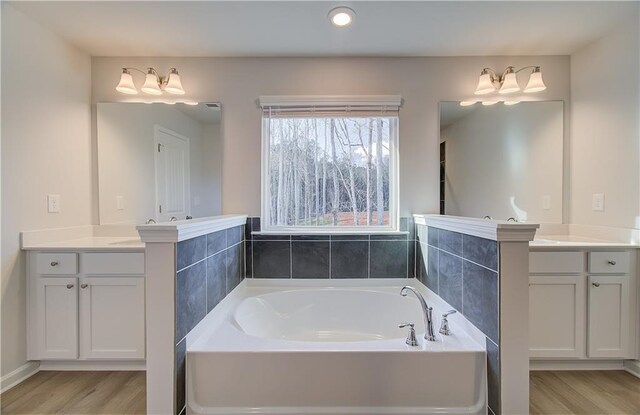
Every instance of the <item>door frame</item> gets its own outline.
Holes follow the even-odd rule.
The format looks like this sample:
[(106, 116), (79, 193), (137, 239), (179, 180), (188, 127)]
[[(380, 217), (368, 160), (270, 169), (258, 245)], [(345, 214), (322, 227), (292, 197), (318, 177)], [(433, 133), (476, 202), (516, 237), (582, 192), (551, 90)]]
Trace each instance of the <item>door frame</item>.
[(185, 196), (187, 203), (185, 208), (187, 216), (191, 214), (190, 176), (191, 171), (190, 158), (190, 154), (191, 146), (189, 138), (159, 124), (154, 124), (154, 146), (153, 150), (154, 154), (154, 172), (155, 204), (154, 209), (155, 215), (155, 219), (159, 221), (162, 214), (158, 211), (155, 210), (155, 207), (160, 205), (159, 197), (158, 174), (157, 170), (158, 166), (158, 152), (159, 140), (158, 133), (162, 132), (184, 141), (187, 143), (188, 150), (186, 154), (187, 169), (186, 170)]

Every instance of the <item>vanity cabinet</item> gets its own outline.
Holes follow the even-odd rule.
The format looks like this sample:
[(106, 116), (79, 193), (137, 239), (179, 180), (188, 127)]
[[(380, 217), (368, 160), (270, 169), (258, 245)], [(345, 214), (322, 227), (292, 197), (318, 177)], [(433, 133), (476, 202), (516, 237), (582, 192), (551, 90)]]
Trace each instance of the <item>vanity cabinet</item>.
[(571, 358), (578, 358), (583, 356), (585, 351), (585, 330), (586, 304), (585, 285), (582, 275), (531, 275), (530, 280), (529, 296), (530, 300), (530, 356), (550, 358), (558, 357)]
[(606, 358), (626, 357), (628, 353), (629, 331), (629, 276), (623, 275), (621, 276), (588, 276), (588, 285), (588, 356)]
[(145, 302), (144, 279), (144, 252), (50, 252), (28, 251), (28, 258), (28, 359), (33, 360), (139, 360), (145, 359)]
[(32, 323), (30, 327), (31, 341), (29, 359), (75, 359), (79, 356), (77, 352), (78, 336), (78, 297), (77, 278), (59, 278), (43, 277), (34, 281), (34, 294), (30, 303)]
[(635, 324), (632, 317), (633, 301), (635, 290), (635, 251), (628, 250), (606, 251), (535, 251), (530, 253), (530, 267), (529, 288), (530, 355), (531, 359), (614, 359), (635, 358)]

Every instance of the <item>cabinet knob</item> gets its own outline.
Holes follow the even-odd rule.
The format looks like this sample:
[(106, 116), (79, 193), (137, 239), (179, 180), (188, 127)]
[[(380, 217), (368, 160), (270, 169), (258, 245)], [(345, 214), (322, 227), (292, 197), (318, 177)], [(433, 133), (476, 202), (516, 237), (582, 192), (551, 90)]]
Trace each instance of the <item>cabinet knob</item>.
[(596, 282), (594, 282), (593, 281), (592, 286), (596, 287), (596, 288), (600, 286), (600, 283)]
[(88, 284), (84, 283), (85, 284), (81, 284), (80, 286), (83, 290), (84, 289), (88, 287)]
[(49, 264), (53, 267), (54, 267), (58, 265), (59, 263), (57, 261), (53, 261)]
[(616, 265), (616, 261), (613, 260), (609, 260), (607, 261), (608, 265), (613, 266), (614, 266)]
[(68, 289), (72, 289), (74, 286), (74, 284), (67, 284), (66, 287)]

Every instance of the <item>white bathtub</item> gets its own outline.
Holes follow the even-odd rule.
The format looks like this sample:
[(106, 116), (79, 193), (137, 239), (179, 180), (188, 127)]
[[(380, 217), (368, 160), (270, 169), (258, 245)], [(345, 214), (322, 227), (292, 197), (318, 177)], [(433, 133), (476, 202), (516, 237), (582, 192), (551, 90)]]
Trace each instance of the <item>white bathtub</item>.
[[(246, 280), (204, 319), (188, 339), (187, 354), (187, 407), (190, 414), (348, 415), (355, 414), (486, 414), (486, 368), (484, 348), (458, 327), (452, 327), (454, 334), (450, 336), (437, 335), (437, 342), (425, 342), (421, 307), (411, 292), (406, 298), (398, 294), (403, 284), (420, 285), (416, 280), (344, 281), (272, 281)], [(411, 347), (405, 344), (406, 330), (396, 327), (403, 322), (415, 323), (420, 347)], [(439, 327), (441, 310), (434, 308), (435, 330)]]

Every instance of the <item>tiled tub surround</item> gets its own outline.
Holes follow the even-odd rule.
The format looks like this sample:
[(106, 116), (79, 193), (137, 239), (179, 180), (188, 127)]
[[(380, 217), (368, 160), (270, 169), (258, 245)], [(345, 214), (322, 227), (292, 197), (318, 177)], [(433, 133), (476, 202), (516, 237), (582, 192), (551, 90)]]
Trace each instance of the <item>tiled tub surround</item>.
[(228, 294), (242, 281), (244, 273), (244, 224), (227, 229), (179, 242), (176, 248), (176, 327), (175, 331), (176, 345), (176, 413), (182, 413), (185, 408), (185, 375), (186, 335)]
[[(509, 386), (502, 375), (505, 371), (502, 356), (506, 353), (511, 357), (515, 349), (520, 354), (518, 364), (525, 365), (529, 353), (524, 353), (523, 346), (509, 332), (508, 345), (506, 352), (501, 338), (512, 323), (502, 324), (501, 315), (510, 315), (507, 310), (509, 290), (504, 288), (504, 283), (518, 291), (513, 293), (516, 299), (520, 295), (522, 301), (518, 307), (520, 313), (527, 308), (528, 296), (523, 296), (529, 284), (523, 273), (528, 268), (528, 244), (518, 239), (532, 239), (537, 225), (520, 225), (525, 229), (529, 227), (534, 229), (518, 234), (518, 228), (492, 221), (469, 220), (461, 225), (458, 220), (465, 222), (465, 218), (457, 218), (435, 215), (426, 215), (416, 220), (416, 277), (484, 333), (487, 353), (488, 389), (488, 402), (490, 411), (497, 415), (501, 413), (520, 413), (509, 409), (514, 407), (510, 400), (506, 409), (503, 403), (508, 397), (505, 392)], [(526, 393), (520, 390), (520, 394), (528, 396), (528, 377), (520, 382), (526, 382)], [(529, 318), (527, 314), (517, 320), (516, 325)], [(516, 251), (516, 255), (504, 257), (504, 250), (510, 254)], [(501, 239), (514, 239), (511, 241), (501, 241)]]
[(244, 235), (245, 215), (227, 215), (215, 217), (138, 226), (138, 231), (145, 244), (145, 265), (148, 277), (153, 280), (146, 284), (147, 341), (148, 348), (147, 353), (147, 411), (154, 414), (185, 413), (185, 360), (187, 344), (193, 336), (189, 332), (223, 299), (242, 281), (244, 273)]
[(263, 278), (301, 278), (324, 279), (365, 278), (411, 278), (415, 276), (415, 227), (412, 218), (401, 218), (399, 233), (358, 234), (278, 234), (260, 233), (260, 217), (248, 218), (245, 230), (245, 236), (247, 240), (246, 259), (246, 277)]
[(487, 336), (486, 341), (488, 364), (488, 400), (490, 408), (496, 415), (500, 413), (499, 394), (499, 361), (498, 357), (499, 343), (499, 315), (498, 242), (460, 233), (418, 224), (418, 266), (417, 278), (476, 326)]

